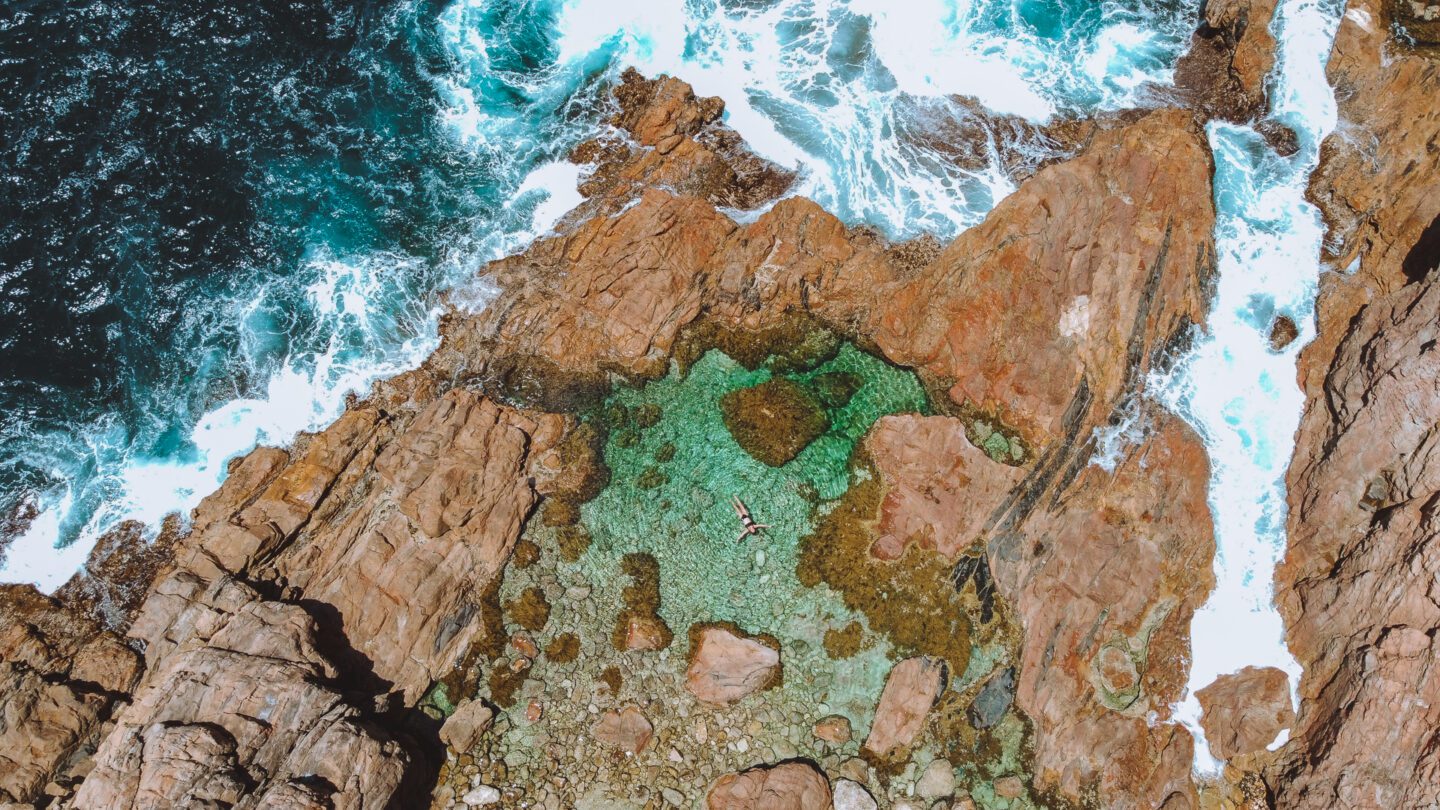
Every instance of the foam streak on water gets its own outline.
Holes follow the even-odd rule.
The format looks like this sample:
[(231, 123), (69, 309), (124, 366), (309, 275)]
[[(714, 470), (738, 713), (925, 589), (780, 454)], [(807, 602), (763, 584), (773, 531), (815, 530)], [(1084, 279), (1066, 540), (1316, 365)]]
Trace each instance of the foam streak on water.
[[(1293, 690), (1302, 671), (1285, 644), (1282, 621), (1273, 604), (1273, 572), (1285, 549), (1286, 492), (1284, 480), (1303, 403), (1295, 372), (1296, 354), (1314, 334), (1313, 312), (1323, 227), (1317, 210), (1303, 198), (1309, 176), (1317, 164), (1320, 143), (1336, 124), (1336, 107), (1324, 70), (1340, 9), (1338, 0), (1286, 0), (1272, 25), (1280, 49), (1271, 83), (1272, 115), (1297, 131), (1301, 150), (1291, 158), (1278, 157), (1251, 128), (1212, 122), (1208, 134), (1216, 162), (1218, 289), (1205, 337), (1171, 380), (1160, 382), (1169, 405), (1185, 417), (1204, 437), (1211, 461), (1210, 503), (1216, 526), (1216, 589), (1192, 622), (1193, 657), (1188, 694), (1177, 713), (1197, 737), (1197, 771), (1217, 775), (1220, 765), (1209, 753), (1199, 726), (1200, 708), (1194, 694), (1220, 676), (1248, 666), (1273, 666), (1289, 672)], [(1301, 336), (1282, 352), (1270, 351), (1267, 336), (1273, 317), (1284, 314), (1300, 325)]]
[[(114, 340), (96, 345), (133, 347), (65, 379), (64, 396), (80, 401), (97, 374), (113, 382), (104, 403), (31, 399), (0, 417), (0, 505), (26, 498), (43, 512), (9, 549), (0, 581), (31, 581), (50, 591), (77, 569), (97, 536), (127, 518), (154, 525), (169, 512), (187, 512), (223, 479), (228, 461), (259, 443), (285, 445), (299, 431), (320, 429), (341, 411), (345, 396), (419, 362), (434, 347), (442, 292), (463, 309), (483, 306), (494, 291), (473, 285), (474, 272), (487, 260), (521, 248), (577, 202), (578, 169), (563, 160), (574, 144), (606, 131), (604, 90), (631, 64), (648, 74), (670, 73), (727, 102), (727, 121), (762, 155), (803, 172), (799, 189), (851, 224), (870, 224), (896, 239), (928, 233), (947, 239), (977, 221), (1014, 187), (998, 168), (962, 169), (929, 136), (958, 109), (950, 94), (974, 95), (992, 110), (1034, 120), (1133, 105), (1149, 83), (1166, 83), (1190, 33), (1199, 0), (656, 0), (454, 0), (441, 8), (426, 0), (369, 0), (339, 9), (320, 0), (197, 3), (171, 0), (119, 18), (141, 51), (155, 42), (147, 25), (205, 18), (216, 33), (205, 42), (183, 27), (167, 33), (165, 58), (143, 51), (136, 65), (167, 64), (163, 74), (115, 72), (116, 92), (145, 109), (159, 85), (227, 104), (199, 105), (176, 127), (233, 159), (233, 173), (217, 181), (205, 172), (220, 158), (203, 154), (151, 161), (149, 151), (177, 140), (171, 132), (119, 127), (92, 145), (103, 160), (132, 172), (111, 182), (122, 195), (153, 181), (155, 211), (191, 211), (196, 197), (246, 195), (246, 211), (219, 210), (236, 225), (213, 242), (231, 245), (237, 232), (254, 238), (251, 253), (205, 253), (164, 287), (169, 253), (138, 249), (131, 284), (110, 253), (96, 252), (83, 289), (63, 301), (73, 314), (103, 303), (107, 289), (124, 313), (101, 325), (124, 338), (135, 321), (158, 320), (143, 342)], [(85, 228), (146, 249), (162, 233), (183, 246), (200, 231), (154, 225), (150, 208), (121, 217), (88, 216)], [(55, 141), (54, 105), (39, 104), (23, 122), (35, 144)], [(84, 187), (109, 182), (78, 157), (70, 174), (34, 187)], [(85, 94), (97, 68), (87, 63), (54, 92)], [(171, 320), (160, 319), (135, 288), (163, 291)], [(243, 85), (249, 106), (233, 120), (208, 111), (228, 108)], [(265, 28), (278, 9), (301, 9), (309, 16)], [(0, 20), (0, 34), (19, 32), (38, 44), (52, 38)], [(117, 220), (136, 223), (136, 235), (115, 234)], [(194, 178), (168, 168), (174, 163), (194, 169)], [(320, 45), (301, 35), (334, 33)], [(113, 210), (98, 202), (83, 214)]]

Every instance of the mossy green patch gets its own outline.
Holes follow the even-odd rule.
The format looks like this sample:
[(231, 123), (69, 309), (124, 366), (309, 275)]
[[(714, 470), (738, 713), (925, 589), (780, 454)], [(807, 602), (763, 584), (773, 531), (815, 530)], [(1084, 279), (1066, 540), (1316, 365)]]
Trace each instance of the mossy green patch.
[(772, 467), (780, 467), (792, 460), (828, 428), (828, 420), (819, 400), (793, 381), (783, 378), (773, 378), (755, 386), (727, 392), (720, 400), (722, 418), (733, 439), (754, 458)]
[[(592, 543), (578, 560), (585, 580), (598, 585), (594, 598), (617, 615), (631, 609), (619, 591), (637, 586), (622, 561), (641, 552), (658, 564), (658, 616), (678, 634), (703, 623), (730, 622), (748, 633), (774, 636), (799, 673), (822, 666), (827, 702), (864, 726), (890, 667), (889, 646), (882, 638), (842, 646), (856, 649), (839, 673), (824, 647), (825, 630), (845, 627), (858, 617), (831, 588), (803, 586), (796, 576), (800, 539), (812, 533), (817, 515), (851, 487), (851, 458), (860, 439), (880, 415), (902, 412), (929, 412), (924, 390), (915, 375), (849, 345), (814, 339), (809, 348), (775, 363), (757, 357), (749, 367), (714, 349), (694, 358), (685, 370), (638, 386), (617, 386), (607, 403), (585, 417), (609, 432), (603, 453), (610, 483), (582, 507), (580, 529), (587, 530)], [(727, 427), (720, 403), (730, 394), (774, 382), (799, 392), (822, 414), (824, 428), (777, 467), (762, 462), (740, 445)], [(771, 525), (759, 535), (740, 538), (743, 527), (731, 503), (732, 496), (743, 500), (756, 522)], [(642, 430), (637, 424), (639, 413), (658, 413), (659, 419)], [(794, 689), (814, 688), (797, 679)]]

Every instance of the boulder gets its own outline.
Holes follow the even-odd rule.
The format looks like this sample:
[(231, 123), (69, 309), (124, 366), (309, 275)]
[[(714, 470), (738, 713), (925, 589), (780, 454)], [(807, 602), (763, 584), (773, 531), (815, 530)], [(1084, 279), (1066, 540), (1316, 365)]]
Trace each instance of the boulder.
[(753, 638), (747, 638), (722, 626), (707, 626), (699, 630), (686, 674), (686, 688), (701, 701), (714, 704), (729, 704), (773, 684), (780, 675), (780, 653), (773, 647)]
[(600, 718), (592, 727), (591, 732), (596, 739), (603, 744), (632, 755), (642, 751), (652, 737), (654, 727), (636, 706), (628, 706), (619, 711), (609, 710), (603, 713)]
[(846, 779), (838, 779), (834, 785), (833, 806), (834, 810), (877, 810), (878, 805), (876, 801), (865, 787), (859, 783)]
[(1294, 718), (1288, 677), (1284, 671), (1274, 668), (1246, 667), (1238, 672), (1220, 677), (1196, 693), (1202, 709), (1201, 723), (1212, 755), (1222, 760), (1263, 750), (1272, 743), (1281, 732), (1290, 726)]
[(738, 773), (725, 775), (715, 781), (705, 797), (708, 810), (832, 810), (832, 796), (829, 784), (824, 774), (808, 763), (796, 761), (772, 766), (761, 766)]
[(885, 757), (911, 744), (922, 729), (930, 711), (938, 699), (945, 686), (945, 667), (942, 661), (921, 657), (905, 659), (893, 667), (886, 681), (864, 748), (876, 755)]
[(458, 752), (467, 752), (474, 748), (491, 725), (496, 714), (491, 706), (479, 699), (461, 701), (456, 707), (454, 712), (446, 719), (440, 730), (441, 741), (450, 748)]

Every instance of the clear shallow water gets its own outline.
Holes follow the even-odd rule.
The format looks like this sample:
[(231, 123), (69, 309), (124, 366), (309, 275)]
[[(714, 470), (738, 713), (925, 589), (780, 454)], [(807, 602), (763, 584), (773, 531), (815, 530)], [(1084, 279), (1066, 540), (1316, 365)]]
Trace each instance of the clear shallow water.
[[(1187, 699), (1178, 707), (1180, 717), (1197, 737), (1197, 770), (1218, 775), (1221, 765), (1209, 755), (1199, 724), (1200, 707), (1193, 694), (1221, 675), (1250, 666), (1273, 666), (1288, 672), (1295, 690), (1302, 671), (1285, 644), (1282, 620), (1273, 605), (1273, 571), (1285, 551), (1287, 503), (1284, 481), (1304, 400), (1296, 381), (1296, 358), (1302, 346), (1314, 337), (1314, 308), (1323, 227), (1317, 210), (1303, 197), (1309, 176), (1317, 164), (1320, 143), (1336, 124), (1336, 106), (1324, 69), (1343, 4), (1340, 0), (1290, 0), (1281, 4), (1272, 29), (1281, 48), (1270, 86), (1272, 114), (1297, 132), (1301, 149), (1289, 159), (1275, 154), (1251, 128), (1214, 122), (1208, 132), (1216, 163), (1215, 190), (1219, 284), (1205, 335), (1172, 380), (1160, 381), (1164, 399), (1199, 431), (1206, 443), (1212, 466), (1210, 502), (1216, 528), (1216, 589), (1192, 622), (1192, 665)], [(1300, 336), (1283, 351), (1271, 351), (1267, 334), (1276, 315), (1288, 315), (1300, 328)]]
[(625, 65), (675, 74), (728, 101), (728, 120), (761, 154), (803, 171), (802, 189), (851, 223), (867, 222), (898, 238), (929, 231), (946, 238), (978, 220), (1012, 186), (998, 171), (965, 172), (918, 138), (949, 103), (946, 93), (973, 93), (994, 110), (1032, 118), (1131, 104), (1146, 81), (1164, 82), (1187, 39), (1199, 0), (970, 0), (908, 3), (735, 0), (639, 4), (609, 0), (496, 0), (249, 3), (142, 0), (121, 3), (26, 0), (0, 8), (0, 152), (6, 193), (0, 201), (0, 352), (0, 512), (29, 501), (42, 513), (10, 547), (0, 578), (55, 588), (81, 563), (95, 537), (125, 518), (154, 523), (170, 511), (186, 511), (223, 478), (226, 461), (260, 443), (278, 443), (333, 420), (348, 393), (417, 363), (434, 345), (440, 291), (461, 288), (457, 298), (482, 306), (488, 293), (465, 286), (477, 266), (525, 244), (574, 203), (577, 170), (561, 160), (575, 144), (603, 129), (605, 86)]

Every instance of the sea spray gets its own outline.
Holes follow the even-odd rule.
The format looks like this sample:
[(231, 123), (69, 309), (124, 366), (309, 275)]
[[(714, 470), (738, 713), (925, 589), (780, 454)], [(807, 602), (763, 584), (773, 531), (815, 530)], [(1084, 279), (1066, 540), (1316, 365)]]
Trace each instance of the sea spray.
[[(1271, 27), (1280, 48), (1270, 86), (1272, 117), (1296, 131), (1300, 150), (1291, 157), (1278, 156), (1252, 127), (1212, 122), (1207, 130), (1215, 161), (1216, 241), (1219, 277), (1216, 295), (1204, 336), (1170, 379), (1157, 381), (1165, 402), (1194, 426), (1204, 440), (1211, 460), (1210, 503), (1216, 531), (1215, 590), (1192, 620), (1191, 637), (1193, 653), (1187, 694), (1176, 713), (1197, 737), (1196, 769), (1205, 775), (1218, 775), (1220, 768), (1204, 741), (1196, 692), (1220, 676), (1250, 666), (1273, 666), (1288, 672), (1292, 689), (1297, 687), (1302, 670), (1285, 645), (1283, 622), (1274, 605), (1273, 573), (1285, 550), (1286, 492), (1284, 480), (1303, 403), (1294, 368), (1299, 351), (1314, 335), (1313, 312), (1323, 227), (1317, 210), (1304, 199), (1308, 178), (1318, 162), (1320, 143), (1336, 124), (1336, 108), (1324, 69), (1341, 9), (1339, 0), (1290, 0), (1281, 5)], [(1299, 338), (1280, 351), (1270, 348), (1267, 335), (1275, 318), (1284, 315), (1300, 326)]]
[[(76, 319), (107, 312), (97, 327), (127, 352), (97, 356), (69, 389), (0, 384), (0, 486), (7, 501), (34, 497), (43, 512), (12, 545), (0, 579), (56, 587), (81, 564), (95, 538), (124, 519), (154, 523), (170, 511), (186, 512), (222, 479), (229, 460), (258, 443), (287, 444), (297, 431), (319, 429), (340, 413), (346, 395), (419, 362), (434, 345), (441, 301), (474, 311), (496, 292), (472, 281), (483, 262), (523, 247), (575, 203), (578, 169), (563, 160), (574, 145), (605, 130), (606, 90), (625, 66), (677, 75), (727, 102), (727, 120), (758, 153), (804, 172), (800, 189), (850, 223), (867, 223), (898, 239), (925, 233), (948, 238), (981, 219), (1014, 185), (996, 165), (964, 170), (913, 134), (947, 111), (951, 93), (975, 95), (992, 109), (1035, 119), (1129, 106), (1150, 82), (1164, 83), (1189, 36), (1198, 2), (989, 0), (887, 4), (858, 0), (781, 0), (765, 4), (701, 0), (640, 5), (609, 0), (457, 0), (441, 7), (405, 0), (361, 2), (338, 11), (320, 0), (297, 0), (279, 13), (265, 4), (183, 4), (164, 12), (83, 5), (52, 31), (36, 17), (0, 34), (62, 43), (97, 24), (135, 53), (76, 46), (43, 51), (67, 64), (33, 63), (44, 81), (10, 120), (20, 128), (8, 141), (18, 166), (44, 158), (40, 192), (81, 190), (76, 200), (26, 199), (21, 240), (65, 230), (43, 219), (82, 210), (78, 227), (103, 236), (93, 256), (61, 257), (91, 274), (60, 291), (16, 295), (23, 312), (41, 313), (38, 301), (63, 301)], [(73, 142), (93, 151), (62, 165), (47, 144)], [(110, 104), (116, 130), (94, 132), (93, 105)], [(172, 105), (175, 97), (188, 100), (168, 119), (137, 118), (135, 111)], [(87, 193), (96, 188), (146, 200), (139, 208)], [(6, 348), (44, 343), (39, 333), (7, 339)], [(34, 76), (10, 84), (35, 89)]]

